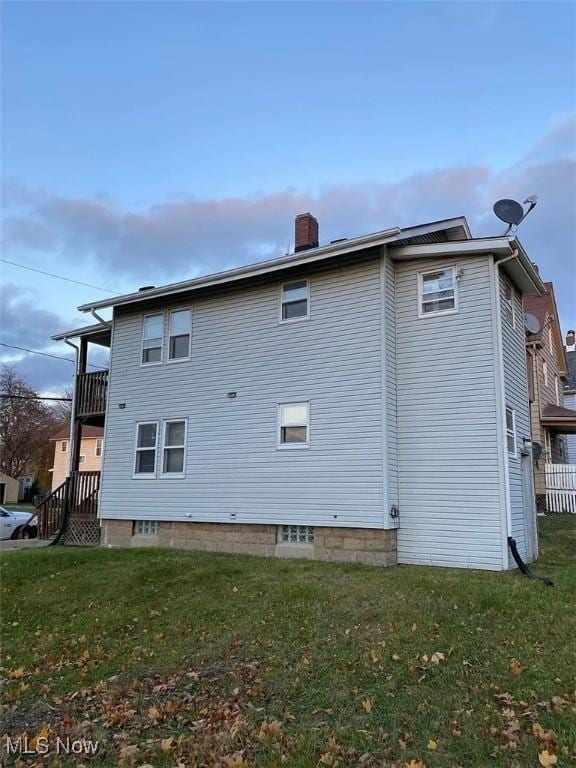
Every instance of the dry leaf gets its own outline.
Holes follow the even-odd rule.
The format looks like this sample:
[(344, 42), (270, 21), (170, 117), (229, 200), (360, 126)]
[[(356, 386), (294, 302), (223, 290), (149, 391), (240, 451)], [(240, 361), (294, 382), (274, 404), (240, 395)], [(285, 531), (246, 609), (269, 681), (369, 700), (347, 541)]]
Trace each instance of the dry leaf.
[(367, 713), (371, 713), (372, 709), (372, 704), (370, 700), (366, 699), (362, 701), (362, 706), (365, 712)]
[(548, 750), (544, 750), (543, 752), (539, 753), (538, 757), (540, 765), (544, 768), (549, 768), (557, 764), (557, 759), (556, 755), (548, 752)]
[(134, 762), (136, 758), (140, 751), (137, 745), (130, 745), (123, 747), (120, 751), (120, 760), (125, 761)]
[(525, 668), (520, 662), (515, 659), (511, 659), (513, 660), (510, 663), (510, 667), (512, 674), (517, 675), (515, 676), (522, 674), (522, 673), (525, 669)]
[(435, 740), (431, 739), (430, 739), (427, 744), (428, 749), (433, 751), (438, 749), (438, 744)]
[(9, 675), (11, 678), (16, 679), (20, 678), (24, 676), (24, 667), (20, 667), (10, 672)]
[(405, 763), (405, 767), (408, 768), (426, 768), (426, 764), (423, 762), (419, 760), (412, 759), (409, 763)]
[(431, 659), (432, 663), (437, 664), (438, 664), (445, 659), (445, 655), (441, 652), (436, 652), (432, 655)]
[(166, 737), (168, 738), (163, 738), (160, 745), (163, 752), (168, 753), (172, 750), (173, 742), (173, 738), (171, 737)]

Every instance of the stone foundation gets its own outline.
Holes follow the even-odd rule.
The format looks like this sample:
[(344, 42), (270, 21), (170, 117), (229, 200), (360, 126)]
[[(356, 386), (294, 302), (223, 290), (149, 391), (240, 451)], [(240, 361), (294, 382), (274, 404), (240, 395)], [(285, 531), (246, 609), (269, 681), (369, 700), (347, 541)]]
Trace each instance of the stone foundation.
[(301, 558), (328, 561), (356, 562), (380, 566), (396, 565), (396, 529), (376, 529), (329, 527), (315, 527), (314, 544), (290, 544), (281, 542), (279, 535), (281, 526), (275, 525), (181, 522), (161, 522), (158, 535), (133, 535), (133, 520), (102, 520), (102, 545), (112, 547), (128, 547), (157, 546), (199, 551), (236, 553), (272, 557)]

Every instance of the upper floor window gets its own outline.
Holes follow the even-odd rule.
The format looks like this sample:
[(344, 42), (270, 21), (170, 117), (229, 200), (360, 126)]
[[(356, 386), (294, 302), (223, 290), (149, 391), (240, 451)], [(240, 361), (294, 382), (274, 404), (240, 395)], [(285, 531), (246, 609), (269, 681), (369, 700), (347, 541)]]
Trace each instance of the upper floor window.
[(555, 375), (555, 386), (556, 404), (560, 406), (561, 404), (560, 384), (559, 377)]
[(68, 442), (67, 440), (63, 440), (61, 443), (61, 451), (63, 452), (67, 452), (68, 448)]
[(508, 281), (504, 280), (504, 290), (503, 307), (504, 317), (514, 329), (515, 325), (514, 300), (514, 290)]
[(156, 460), (157, 438), (158, 425), (157, 422), (147, 422), (137, 424), (136, 433), (135, 463), (134, 468), (134, 474), (138, 476), (154, 476), (156, 471)]
[(103, 443), (102, 439), (97, 439), (96, 441), (95, 450), (95, 454), (98, 458), (102, 456), (102, 447)]
[(169, 360), (186, 359), (190, 357), (191, 327), (192, 316), (190, 309), (172, 310), (170, 314), (169, 349)]
[(141, 361), (143, 365), (160, 363), (162, 360), (162, 351), (164, 328), (164, 315), (161, 313), (144, 316), (143, 321), (142, 346), (142, 357)]
[(457, 298), (455, 268), (450, 268), (420, 273), (419, 278), (419, 316), (421, 317), (457, 311)]
[(281, 289), (281, 305), (280, 320), (283, 322), (309, 318), (309, 281), (305, 279), (282, 284)]
[(546, 361), (544, 359), (543, 364), (543, 376), (544, 386), (546, 386), (547, 387), (549, 382), (548, 377), (548, 366)]
[(516, 456), (516, 435), (515, 412), (512, 408), (506, 407), (506, 426), (507, 446), (508, 454), (512, 456)]
[(164, 422), (163, 455), (162, 474), (167, 475), (180, 475), (184, 474), (185, 458), (186, 428), (186, 420), (170, 420)]
[(85, 463), (86, 459), (86, 456), (84, 455), (79, 455), (78, 463), (81, 464)]
[(552, 352), (553, 349), (553, 334), (552, 327), (550, 324), (548, 327), (548, 341), (549, 347)]
[(279, 413), (278, 426), (279, 430), (278, 439), (278, 447), (283, 448), (305, 448), (309, 447), (309, 402), (300, 402), (298, 403), (287, 403), (279, 405)]

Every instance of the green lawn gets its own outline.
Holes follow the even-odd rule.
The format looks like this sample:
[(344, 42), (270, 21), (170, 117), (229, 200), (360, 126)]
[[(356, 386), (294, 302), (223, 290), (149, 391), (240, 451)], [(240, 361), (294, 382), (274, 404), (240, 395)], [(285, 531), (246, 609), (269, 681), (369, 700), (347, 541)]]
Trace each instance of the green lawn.
[[(101, 748), (92, 760), (60, 757), (60, 765), (77, 764), (152, 766), (390, 766), (418, 768), (573, 765), (576, 749), (575, 683), (576, 663), (576, 531), (572, 519), (541, 535), (542, 557), (534, 569), (557, 580), (555, 588), (512, 574), (406, 567), (388, 569), (158, 550), (84, 550), (60, 547), (4, 554), (0, 560), (2, 582), (3, 734), (62, 735), (98, 739)], [(31, 764), (38, 758), (27, 756), (21, 764)]]

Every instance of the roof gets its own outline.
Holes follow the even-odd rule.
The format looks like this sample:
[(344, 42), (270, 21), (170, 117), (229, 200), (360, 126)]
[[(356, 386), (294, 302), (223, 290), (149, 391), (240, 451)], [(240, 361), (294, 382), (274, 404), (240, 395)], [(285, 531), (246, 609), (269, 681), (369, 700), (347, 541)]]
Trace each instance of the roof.
[(567, 378), (565, 384), (565, 391), (569, 391), (576, 390), (576, 351), (568, 351), (565, 353), (567, 364)]
[(555, 339), (555, 347), (556, 357), (559, 368), (559, 372), (561, 376), (566, 376), (566, 368), (565, 353), (559, 320), (559, 315), (556, 302), (553, 283), (551, 282), (544, 282), (545, 294), (540, 296), (528, 295), (524, 297), (523, 302), (524, 311), (535, 316), (539, 322), (540, 330), (536, 333), (527, 335), (527, 342), (537, 342), (542, 339), (542, 335), (546, 327), (546, 320), (547, 314), (551, 319), (551, 325)]
[(559, 434), (576, 434), (576, 411), (568, 409), (557, 405), (549, 404), (544, 407), (541, 417), (541, 423)]
[(111, 340), (111, 326), (104, 322), (81, 327), (52, 336), (52, 340), (63, 340), (67, 338), (81, 337), (88, 337), (89, 342), (109, 347)]
[[(146, 303), (161, 298), (239, 282), (290, 269), (341, 257), (385, 245), (391, 249), (392, 258), (421, 258), (439, 255), (459, 257), (497, 251), (502, 256), (514, 255), (518, 258), (507, 261), (504, 267), (514, 280), (520, 282), (523, 292), (528, 290), (540, 293), (544, 290), (541, 280), (518, 240), (513, 236), (473, 239), (464, 216), (404, 228), (397, 227), (350, 239), (334, 241), (330, 244), (210, 275), (135, 292), (112, 298), (81, 305), (78, 309), (87, 313), (104, 308)], [(70, 332), (53, 338), (72, 337)]]
[[(96, 426), (84, 425), (82, 427), (82, 440), (87, 439), (94, 439), (103, 438), (104, 434), (104, 428)], [(70, 429), (68, 425), (64, 425), (51, 439), (52, 441), (69, 439), (70, 433)]]

